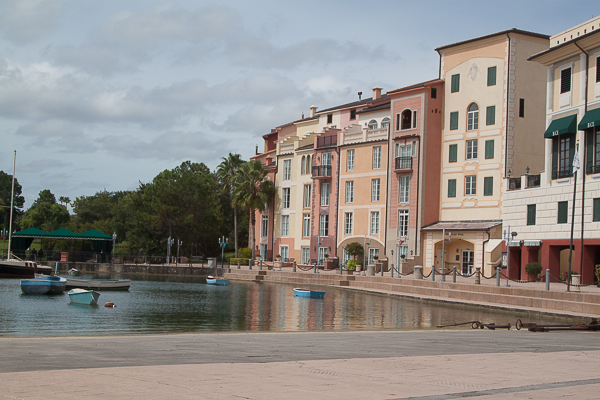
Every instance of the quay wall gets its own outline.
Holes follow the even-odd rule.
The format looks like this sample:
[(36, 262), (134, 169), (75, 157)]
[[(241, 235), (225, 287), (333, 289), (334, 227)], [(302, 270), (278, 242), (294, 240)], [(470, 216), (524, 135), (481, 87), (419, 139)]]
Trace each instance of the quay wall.
[(100, 263), (70, 262), (46, 262), (45, 264), (54, 268), (58, 263), (58, 273), (66, 273), (69, 269), (74, 268), (78, 270), (83, 274), (88, 273), (103, 273), (116, 274), (139, 275), (160, 275), (205, 277), (209, 275), (216, 276), (223, 276), (224, 269), (213, 267), (209, 268), (207, 265), (189, 264), (172, 265), (149, 264), (122, 264)]

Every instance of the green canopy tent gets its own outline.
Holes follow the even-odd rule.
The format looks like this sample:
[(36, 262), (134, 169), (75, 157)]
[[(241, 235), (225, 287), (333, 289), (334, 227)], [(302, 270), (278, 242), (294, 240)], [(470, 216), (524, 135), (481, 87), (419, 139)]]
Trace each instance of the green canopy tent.
[(13, 233), (12, 236), (11, 248), (11, 252), (18, 257), (24, 258), (26, 249), (29, 248), (34, 239), (47, 237), (47, 233), (35, 227), (31, 227), (22, 231)]
[(29, 248), (34, 239), (64, 239), (87, 240), (91, 240), (95, 252), (98, 253), (110, 254), (112, 250), (112, 237), (94, 229), (78, 234), (75, 233), (65, 228), (63, 228), (47, 233), (37, 228), (32, 227), (12, 234), (11, 252), (19, 257), (25, 257), (25, 249)]
[(81, 239), (92, 240), (92, 244), (94, 249), (94, 252), (99, 253), (110, 253), (112, 250), (112, 237), (101, 232), (95, 229), (92, 229), (85, 232), (81, 233), (76, 236)]

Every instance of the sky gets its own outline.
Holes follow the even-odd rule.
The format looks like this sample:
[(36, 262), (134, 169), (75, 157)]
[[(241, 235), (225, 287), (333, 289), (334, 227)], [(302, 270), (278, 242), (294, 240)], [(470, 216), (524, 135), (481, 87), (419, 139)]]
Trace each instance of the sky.
[(0, 169), (12, 175), (13, 151), (17, 150), (16, 171), (28, 209), (44, 188), (72, 200), (102, 191), (136, 190), (141, 182), (149, 182), (161, 171), (173, 169), (184, 161), (203, 162), (213, 171), (228, 153), (240, 153), (245, 160), (254, 155), (256, 145), (263, 150), (263, 136), (273, 128), (308, 115), (311, 104), (323, 109), (357, 100), (359, 91), (369, 98), (373, 87), (380, 86), (384, 92), (438, 77), (439, 57), (434, 48), (513, 28), (552, 35), (595, 17), (600, 10), (597, 1), (387, 1), (339, 1), (231, 0), (226, 2), (131, 0), (108, 1), (56, 0), (0, 0)]

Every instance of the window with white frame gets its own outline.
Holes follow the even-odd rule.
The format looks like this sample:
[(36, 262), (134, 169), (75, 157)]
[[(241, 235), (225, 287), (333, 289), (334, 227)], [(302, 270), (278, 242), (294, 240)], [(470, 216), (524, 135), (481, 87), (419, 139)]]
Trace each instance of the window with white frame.
[(384, 128), (388, 128), (390, 124), (390, 119), (389, 117), (385, 117), (382, 121), (381, 123), (381, 127)]
[(346, 203), (353, 203), (354, 195), (354, 181), (346, 181)]
[(320, 216), (320, 223), (319, 236), (323, 237), (327, 237), (329, 232), (328, 230), (329, 228), (329, 215), (327, 214), (323, 214), (321, 215)]
[(353, 229), (353, 213), (351, 212), (347, 212), (346, 214), (345, 212), (344, 225), (344, 234), (347, 235), (352, 235)]
[[(408, 245), (400, 245), (399, 248), (399, 254), (398, 254), (401, 261), (404, 260), (406, 260), (408, 257)], [(404, 257), (401, 256), (404, 255)]]
[(319, 248), (318, 259), (318, 265), (323, 265), (323, 261), (325, 260), (325, 255), (329, 253), (326, 252), (328, 251), (327, 247), (321, 247)]
[(320, 163), (324, 166), (330, 166), (331, 164), (331, 153), (329, 152), (325, 153), (322, 153), (322, 163)]
[(305, 186), (304, 184), (304, 192), (303, 207), (306, 208), (310, 208), (311, 204), (311, 186), (310, 184), (306, 184)]
[(476, 175), (472, 175), (470, 176), (466, 176), (465, 179), (465, 195), (476, 195)]
[(351, 258), (351, 256), (348, 252), (346, 248), (347, 247), (343, 247), (342, 252), (342, 265), (344, 265), (344, 267)]
[(308, 247), (301, 247), (301, 259), (300, 263), (303, 265), (308, 265), (310, 261), (310, 248)]
[(301, 163), (301, 175), (307, 174), (306, 173), (307, 168), (306, 163), (306, 157), (304, 156), (302, 156)]
[(467, 140), (466, 143), (466, 159), (475, 159), (477, 158), (478, 150), (478, 142), (477, 138), (472, 140)]
[(310, 235), (310, 214), (304, 214), (303, 217), (303, 237), (309, 237)]
[(261, 228), (261, 237), (267, 237), (268, 233), (268, 217), (267, 215), (263, 215), (262, 217)]
[(330, 183), (322, 183), (321, 186), (321, 206), (329, 206), (330, 202)]
[(409, 201), (410, 187), (410, 176), (408, 175), (403, 175), (399, 176), (399, 186), (398, 199), (399, 203), (408, 203)]
[(395, 164), (395, 168), (400, 169), (408, 169), (412, 168), (412, 145), (401, 145), (398, 143), (396, 143), (395, 150), (395, 158), (396, 156)]
[(261, 260), (266, 260), (267, 256), (268, 248), (267, 244), (261, 243), (260, 246), (260, 257), (263, 259)]
[(368, 124), (368, 129), (372, 130), (377, 129), (378, 125), (377, 121), (373, 119)]
[(404, 237), (408, 236), (409, 220), (409, 210), (404, 209), (406, 210), (399, 210), (398, 213), (398, 236), (400, 237)]
[(477, 103), (473, 103), (469, 106), (467, 116), (467, 130), (469, 131), (478, 129), (478, 119), (479, 109)]
[(369, 264), (373, 264), (377, 255), (378, 258), (379, 254), (379, 249), (377, 248), (369, 248)]
[(282, 215), (281, 218), (281, 235), (285, 237), (289, 236), (289, 215)]
[(373, 211), (372, 213), (371, 211), (370, 226), (370, 234), (373, 235), (379, 235), (380, 229), (380, 212), (378, 211)]
[(373, 149), (373, 169), (380, 169), (381, 167), (381, 146), (374, 146)]
[(380, 200), (380, 179), (378, 178), (372, 180), (372, 202), (379, 202)]
[(346, 170), (347, 172), (351, 172), (354, 171), (355, 151), (354, 149), (349, 149), (351, 150), (347, 150), (347, 163)]
[(400, 129), (396, 129), (399, 130), (405, 130), (412, 129), (416, 128), (417, 111), (413, 111), (409, 109), (405, 109), (401, 114), (398, 114), (398, 118), (400, 119)]
[(290, 159), (285, 159), (283, 165), (283, 179), (284, 181), (288, 181), (291, 180), (291, 168), (292, 160)]
[(289, 246), (285, 245), (284, 247), (283, 245), (279, 247), (279, 253), (283, 262), (288, 262), (289, 256)]
[(291, 192), (291, 188), (283, 188), (282, 191), (282, 208), (285, 209), (289, 209), (290, 207)]

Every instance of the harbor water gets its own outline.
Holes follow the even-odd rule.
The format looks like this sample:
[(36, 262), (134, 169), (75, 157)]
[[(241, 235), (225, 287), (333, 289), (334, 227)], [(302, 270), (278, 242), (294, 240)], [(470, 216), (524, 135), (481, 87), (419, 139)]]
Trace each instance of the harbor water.
[[(100, 291), (99, 306), (71, 304), (67, 294), (50, 296), (21, 294), (19, 279), (0, 279), (0, 336), (65, 336), (233, 332), (268, 331), (272, 332), (436, 329), (437, 326), (476, 320), (486, 323), (507, 324), (514, 326), (517, 317), (526, 322), (546, 323), (578, 323), (582, 321), (530, 314), (501, 311), (465, 306), (413, 300), (328, 287), (317, 288), (326, 292), (324, 299), (311, 299), (294, 297), (292, 285), (285, 284), (230, 281), (229, 286), (208, 286), (202, 278), (118, 276), (97, 275), (83, 277), (100, 279), (121, 278), (132, 279), (130, 291)], [(117, 308), (105, 308), (104, 304), (111, 301)], [(471, 329), (469, 324), (451, 329)]]

